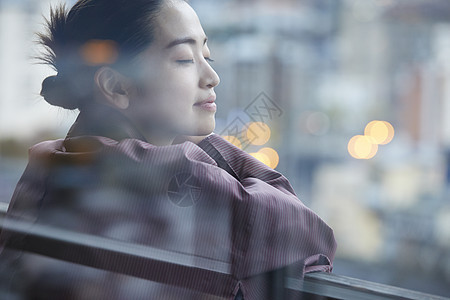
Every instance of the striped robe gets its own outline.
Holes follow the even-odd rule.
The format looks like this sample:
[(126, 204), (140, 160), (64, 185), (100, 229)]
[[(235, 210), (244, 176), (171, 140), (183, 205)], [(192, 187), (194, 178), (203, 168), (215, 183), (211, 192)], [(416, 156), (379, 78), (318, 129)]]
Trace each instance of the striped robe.
[[(49, 256), (60, 255), (66, 260), (77, 264), (48, 258), (5, 248), (0, 259), (0, 264), (14, 260), (14, 269), (9, 280), (12, 289), (18, 289), (25, 293), (77, 299), (198, 299), (234, 299), (240, 289), (245, 299), (271, 299), (271, 278), (262, 274), (290, 265), (294, 267), (291, 275), (300, 278), (307, 272), (320, 271), (331, 272), (336, 245), (332, 231), (323, 220), (301, 202), (285, 177), (214, 133), (197, 144), (187, 141), (177, 145), (155, 146), (147, 142), (127, 120), (112, 113), (104, 128), (121, 128), (113, 133), (102, 130), (81, 113), (65, 139), (43, 142), (29, 149), (29, 163), (15, 190), (8, 212), (8, 218), (30, 222), (35, 226), (42, 226), (113, 241), (150, 251), (163, 251), (175, 260), (188, 258), (189, 268), (148, 263), (139, 263), (106, 255), (100, 251), (85, 252), (48, 247)], [(82, 265), (121, 271), (126, 275), (100, 270)], [(2, 241), (7, 241), (10, 237), (4, 231)]]

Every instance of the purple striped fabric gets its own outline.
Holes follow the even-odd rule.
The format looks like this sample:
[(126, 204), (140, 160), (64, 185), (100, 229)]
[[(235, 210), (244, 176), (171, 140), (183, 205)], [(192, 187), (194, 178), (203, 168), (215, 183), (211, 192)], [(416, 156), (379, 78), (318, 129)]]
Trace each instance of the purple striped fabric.
[[(17, 186), (8, 213), (10, 217), (30, 220), (37, 223), (151, 247), (188, 254), (195, 263), (197, 256), (230, 265), (228, 280), (202, 276), (201, 270), (195, 269), (175, 275), (170, 283), (186, 287), (185, 282), (192, 281), (199, 286), (196, 292), (139, 280), (139, 290), (146, 295), (167, 295), (175, 294), (174, 299), (182, 294), (184, 299), (199, 299), (199, 292), (227, 299), (233, 299), (240, 287), (245, 299), (269, 299), (270, 282), (260, 274), (289, 265), (298, 265), (298, 278), (311, 271), (331, 271), (336, 245), (332, 230), (312, 211), (299, 200), (288, 180), (281, 174), (262, 163), (216, 134), (211, 134), (197, 145), (191, 142), (168, 146), (158, 147), (136, 138), (114, 139), (102, 136), (69, 136), (64, 140), (49, 141), (34, 146), (30, 151), (29, 164)], [(110, 299), (129, 293), (131, 281), (103, 274), (98, 275), (98, 284)], [(86, 289), (77, 290), (76, 286), (87, 279), (80, 275), (72, 280), (71, 293), (85, 293)], [(164, 277), (164, 269), (154, 269), (155, 278)], [(52, 269), (44, 263), (32, 263), (35, 268)], [(76, 270), (77, 266), (65, 266), (65, 270)], [(51, 266), (59, 265), (64, 262), (51, 262)]]

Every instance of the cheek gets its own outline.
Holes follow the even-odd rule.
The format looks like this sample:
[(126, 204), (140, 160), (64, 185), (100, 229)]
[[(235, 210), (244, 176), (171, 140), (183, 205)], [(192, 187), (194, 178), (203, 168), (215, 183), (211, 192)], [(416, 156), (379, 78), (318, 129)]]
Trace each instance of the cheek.
[(196, 101), (198, 90), (196, 87), (195, 82), (192, 78), (194, 76), (175, 76), (165, 77), (161, 76), (156, 80), (148, 85), (145, 98), (147, 102), (151, 103), (157, 107), (160, 110), (170, 115), (183, 114), (181, 113), (189, 114), (192, 110), (192, 106)]
[(178, 128), (188, 126), (196, 119), (194, 111), (193, 104), (198, 101), (198, 82), (196, 74), (191, 70), (180, 68), (175, 69), (170, 69), (159, 72), (158, 76), (151, 74), (147, 75), (140, 88), (140, 94), (133, 109), (135, 115), (139, 115), (139, 119), (143, 122), (145, 122), (150, 126), (155, 123)]
[(147, 95), (159, 98), (165, 98), (168, 102), (173, 103), (178, 101), (183, 102), (187, 101), (190, 102), (194, 102), (198, 99), (194, 99), (194, 98), (198, 90), (198, 75), (194, 67), (177, 67), (169, 63), (162, 66), (155, 72), (148, 76), (145, 81), (145, 90)]

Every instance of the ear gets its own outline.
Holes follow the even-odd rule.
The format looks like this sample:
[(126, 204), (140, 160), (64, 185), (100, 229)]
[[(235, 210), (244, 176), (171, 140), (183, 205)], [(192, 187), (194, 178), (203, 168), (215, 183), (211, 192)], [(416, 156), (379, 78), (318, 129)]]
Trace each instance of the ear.
[(116, 108), (121, 109), (128, 109), (130, 102), (129, 93), (130, 83), (129, 79), (124, 76), (115, 70), (109, 67), (101, 67), (95, 74), (94, 80), (99, 90), (104, 97), (108, 104)]

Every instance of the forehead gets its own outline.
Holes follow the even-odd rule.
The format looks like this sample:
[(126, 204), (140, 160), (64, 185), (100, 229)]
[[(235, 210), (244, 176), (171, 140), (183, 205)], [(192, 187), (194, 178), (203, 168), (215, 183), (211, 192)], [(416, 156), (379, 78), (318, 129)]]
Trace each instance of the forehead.
[(168, 0), (163, 6), (156, 20), (158, 25), (155, 34), (155, 43), (161, 43), (166, 45), (175, 39), (190, 37), (195, 39), (202, 43), (205, 36), (205, 34), (197, 15), (190, 5), (184, 1), (176, 0)]

